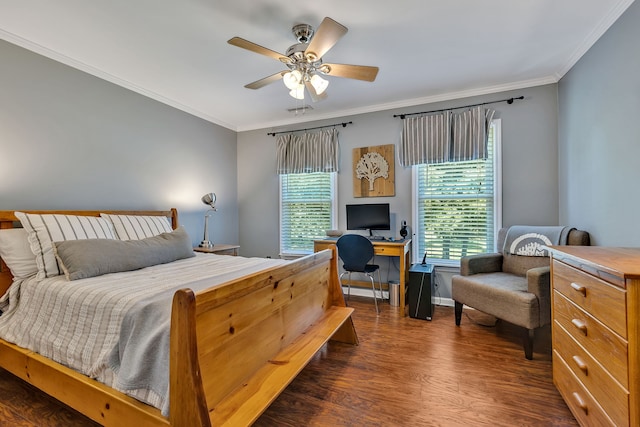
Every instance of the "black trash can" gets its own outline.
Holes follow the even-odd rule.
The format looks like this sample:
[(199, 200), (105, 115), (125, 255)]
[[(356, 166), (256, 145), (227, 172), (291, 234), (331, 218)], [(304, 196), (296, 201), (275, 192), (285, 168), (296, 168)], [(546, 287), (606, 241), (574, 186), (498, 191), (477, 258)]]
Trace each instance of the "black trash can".
[(413, 264), (409, 270), (409, 284), (408, 288), (409, 310), (409, 317), (427, 320), (432, 320), (435, 302), (434, 293), (434, 266), (430, 264)]

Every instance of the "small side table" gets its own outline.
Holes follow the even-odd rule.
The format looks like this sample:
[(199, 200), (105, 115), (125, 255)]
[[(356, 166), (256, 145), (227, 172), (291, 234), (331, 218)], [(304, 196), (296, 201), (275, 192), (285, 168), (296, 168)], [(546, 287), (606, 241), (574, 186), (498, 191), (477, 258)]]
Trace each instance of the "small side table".
[(194, 247), (194, 251), (198, 252), (207, 253), (212, 253), (220, 255), (230, 255), (237, 256), (238, 254), (239, 245), (221, 244), (213, 244), (215, 245), (207, 248), (199, 247)]

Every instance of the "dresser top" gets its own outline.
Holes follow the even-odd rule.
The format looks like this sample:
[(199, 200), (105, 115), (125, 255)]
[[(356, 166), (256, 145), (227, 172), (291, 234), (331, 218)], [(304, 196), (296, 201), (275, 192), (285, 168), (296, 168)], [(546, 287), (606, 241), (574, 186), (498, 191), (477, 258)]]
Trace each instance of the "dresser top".
[(607, 280), (617, 279), (624, 282), (627, 279), (640, 279), (640, 248), (628, 248), (596, 246), (551, 246), (550, 250), (553, 258), (564, 262), (575, 267)]

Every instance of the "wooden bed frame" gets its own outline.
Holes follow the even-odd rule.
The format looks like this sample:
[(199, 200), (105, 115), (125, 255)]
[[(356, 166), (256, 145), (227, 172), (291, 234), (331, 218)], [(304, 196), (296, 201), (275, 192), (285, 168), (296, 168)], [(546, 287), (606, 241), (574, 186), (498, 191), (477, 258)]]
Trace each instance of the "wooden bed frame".
[[(199, 292), (183, 289), (176, 292), (173, 301), (170, 342), (170, 415), (167, 419), (156, 409), (36, 353), (0, 339), (0, 366), (92, 419), (106, 426), (177, 426), (184, 427), (225, 425), (236, 426), (251, 425), (278, 396), (328, 340), (357, 344), (358, 340), (351, 316), (353, 309), (346, 307), (338, 277), (337, 253), (335, 247)], [(178, 223), (176, 209), (168, 211), (24, 211), (34, 213), (52, 213), (93, 216), (105, 213), (168, 216), (175, 230)], [(0, 228), (11, 228), (18, 222), (13, 211), (0, 211)], [(0, 295), (4, 293), (12, 278), (5, 264), (0, 260)]]

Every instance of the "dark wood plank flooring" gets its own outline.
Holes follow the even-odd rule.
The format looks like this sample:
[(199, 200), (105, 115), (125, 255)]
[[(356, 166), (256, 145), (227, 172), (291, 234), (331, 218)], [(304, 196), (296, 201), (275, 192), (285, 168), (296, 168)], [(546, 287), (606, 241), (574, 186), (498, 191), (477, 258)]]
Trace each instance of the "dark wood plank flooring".
[[(487, 319), (473, 312), (463, 317), (461, 327), (455, 327), (452, 307), (437, 307), (432, 321), (400, 317), (396, 308), (384, 303), (381, 315), (377, 318), (371, 299), (352, 297), (351, 304), (355, 309), (354, 322), (360, 341), (360, 346), (331, 343), (324, 347), (257, 422), (256, 426), (549, 426), (574, 426), (578, 425), (552, 383), (549, 329), (544, 329), (536, 337), (533, 361), (524, 359), (520, 329), (501, 321), (492, 327), (481, 326)], [(4, 371), (0, 369), (0, 426), (96, 426), (93, 422)]]

